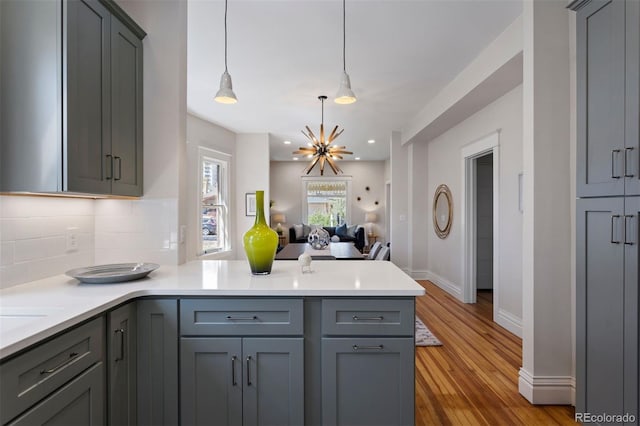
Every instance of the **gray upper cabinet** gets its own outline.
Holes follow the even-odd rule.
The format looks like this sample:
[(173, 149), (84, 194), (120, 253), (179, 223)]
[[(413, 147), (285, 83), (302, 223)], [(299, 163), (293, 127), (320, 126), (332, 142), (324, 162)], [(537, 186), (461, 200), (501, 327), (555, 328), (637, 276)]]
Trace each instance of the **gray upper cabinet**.
[(626, 172), (625, 185), (625, 195), (640, 195), (640, 78), (640, 1), (627, 1), (626, 6), (626, 87), (625, 93), (626, 99), (626, 119), (625, 128), (626, 138), (624, 159)]
[[(3, 67), (0, 83), (3, 95), (0, 101), (0, 120), (2, 124), (0, 144), (0, 192), (33, 192), (50, 193), (63, 192), (133, 196), (142, 196), (142, 40), (146, 34), (111, 0), (53, 0), (46, 2), (30, 1), (0, 2), (1, 35), (0, 56)], [(10, 64), (5, 73), (4, 64)]]
[(132, 302), (108, 313), (108, 329), (107, 333), (108, 355), (108, 381), (109, 385), (108, 396), (108, 424), (124, 426), (137, 424), (137, 399), (136, 374), (137, 370), (136, 349), (137, 345), (136, 338), (136, 303)]
[(577, 31), (577, 82), (578, 86), (577, 103), (578, 138), (577, 157), (577, 196), (624, 195), (624, 167), (623, 162), (625, 150), (625, 1), (594, 0), (578, 11), (576, 27)]

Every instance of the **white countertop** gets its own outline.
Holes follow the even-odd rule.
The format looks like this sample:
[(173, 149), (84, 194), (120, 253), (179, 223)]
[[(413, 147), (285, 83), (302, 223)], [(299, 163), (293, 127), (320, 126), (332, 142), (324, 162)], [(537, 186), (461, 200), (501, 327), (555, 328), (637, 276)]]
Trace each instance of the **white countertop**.
[(145, 296), (331, 296), (347, 297), (370, 296), (395, 297), (424, 295), (424, 289), (410, 277), (391, 262), (358, 260), (354, 261), (313, 261), (311, 273), (302, 273), (297, 261), (275, 261), (270, 276), (252, 276), (247, 261), (197, 261), (178, 266), (163, 265), (144, 279), (124, 283), (104, 284), (85, 284), (63, 274), (0, 290), (0, 359), (106, 310), (134, 298)]

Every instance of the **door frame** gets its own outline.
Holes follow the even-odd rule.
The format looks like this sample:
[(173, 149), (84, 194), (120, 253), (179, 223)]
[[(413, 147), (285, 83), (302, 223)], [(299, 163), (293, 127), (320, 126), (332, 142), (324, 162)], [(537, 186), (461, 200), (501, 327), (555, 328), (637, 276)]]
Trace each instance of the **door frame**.
[(461, 151), (463, 192), (462, 197), (461, 215), (462, 231), (462, 260), (464, 281), (462, 294), (464, 303), (476, 303), (476, 201), (475, 197), (476, 175), (476, 159), (487, 154), (493, 154), (493, 314), (494, 322), (497, 317), (499, 302), (499, 266), (500, 242), (499, 237), (500, 165), (500, 155), (499, 144), (500, 128), (494, 132), (463, 147)]

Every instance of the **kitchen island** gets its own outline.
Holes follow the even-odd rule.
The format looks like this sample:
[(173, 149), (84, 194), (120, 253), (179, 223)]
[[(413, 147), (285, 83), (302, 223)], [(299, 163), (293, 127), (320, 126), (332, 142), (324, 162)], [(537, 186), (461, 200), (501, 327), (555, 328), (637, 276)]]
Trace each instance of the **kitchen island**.
[[(251, 424), (259, 420), (300, 424), (373, 423), (413, 424), (414, 297), (424, 294), (424, 289), (391, 262), (333, 261), (313, 262), (311, 273), (303, 273), (297, 262), (275, 261), (271, 276), (251, 276), (246, 261), (201, 261), (178, 266), (163, 266), (142, 280), (113, 284), (84, 284), (65, 276), (57, 276), (0, 291), (0, 378), (3, 382), (2, 405), (11, 404), (13, 414), (2, 415), (2, 423), (53, 416), (68, 385), (84, 380), (76, 389), (93, 389), (86, 403), (96, 422), (118, 423), (123, 413), (136, 423), (172, 424), (189, 423)], [(44, 389), (37, 393), (20, 391), (14, 402), (6, 399), (13, 372), (37, 370), (33, 386)], [(30, 367), (24, 363), (38, 358), (38, 350), (46, 346), (48, 358)], [(106, 364), (108, 388), (98, 380), (106, 373), (94, 372), (102, 363)], [(55, 376), (61, 377), (61, 387), (43, 388), (38, 381), (55, 383)], [(86, 328), (82, 343), (74, 343), (72, 333), (81, 333)]]

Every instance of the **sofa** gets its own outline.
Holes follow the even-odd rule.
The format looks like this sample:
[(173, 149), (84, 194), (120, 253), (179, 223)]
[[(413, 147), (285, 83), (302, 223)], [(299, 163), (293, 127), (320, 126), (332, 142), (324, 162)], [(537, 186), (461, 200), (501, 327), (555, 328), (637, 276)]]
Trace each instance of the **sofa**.
[[(330, 237), (336, 236), (337, 235), (341, 242), (353, 242), (355, 247), (361, 252), (362, 252), (365, 245), (365, 229), (361, 226), (357, 226), (354, 236), (350, 236), (345, 230), (345, 226), (339, 227), (330, 227), (324, 226), (323, 228), (329, 233)], [(291, 226), (289, 229), (289, 243), (303, 243), (307, 242), (307, 236), (312, 228), (308, 225), (303, 224), (303, 234), (296, 238), (296, 233), (295, 226)]]

